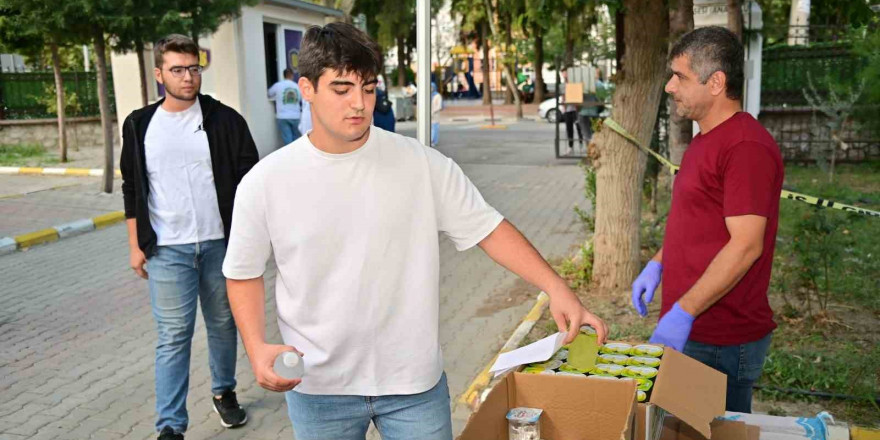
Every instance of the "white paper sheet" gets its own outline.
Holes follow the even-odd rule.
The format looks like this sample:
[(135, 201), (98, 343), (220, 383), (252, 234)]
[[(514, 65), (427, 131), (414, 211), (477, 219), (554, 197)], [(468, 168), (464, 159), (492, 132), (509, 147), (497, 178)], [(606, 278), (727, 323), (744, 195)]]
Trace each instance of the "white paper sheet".
[(559, 332), (555, 334), (548, 336), (536, 342), (509, 352), (502, 353), (490, 369), (496, 377), (507, 372), (508, 370), (527, 363), (542, 362), (547, 360), (556, 353), (563, 344), (566, 333)]

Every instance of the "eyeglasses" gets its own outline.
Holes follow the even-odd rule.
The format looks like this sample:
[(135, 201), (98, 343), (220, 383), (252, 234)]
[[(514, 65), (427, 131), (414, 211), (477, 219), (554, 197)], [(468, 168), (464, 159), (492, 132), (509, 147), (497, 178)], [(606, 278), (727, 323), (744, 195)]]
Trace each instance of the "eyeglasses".
[(191, 66), (175, 66), (170, 68), (169, 70), (173, 76), (177, 78), (181, 78), (185, 76), (185, 72), (188, 70), (192, 77), (201, 76), (203, 69), (203, 67), (199, 65), (193, 65)]

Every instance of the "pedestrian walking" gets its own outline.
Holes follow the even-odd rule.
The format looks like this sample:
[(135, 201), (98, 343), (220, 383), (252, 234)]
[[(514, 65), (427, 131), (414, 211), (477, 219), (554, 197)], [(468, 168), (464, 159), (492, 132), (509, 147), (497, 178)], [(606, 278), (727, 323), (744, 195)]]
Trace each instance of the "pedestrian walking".
[(268, 91), (268, 98), (275, 101), (277, 126), (278, 126), (282, 139), (282, 146), (289, 144), (301, 136), (299, 126), (302, 113), (301, 102), (301, 93), (297, 83), (293, 81), (294, 75), (294, 71), (288, 68), (283, 71), (284, 78), (271, 86)]

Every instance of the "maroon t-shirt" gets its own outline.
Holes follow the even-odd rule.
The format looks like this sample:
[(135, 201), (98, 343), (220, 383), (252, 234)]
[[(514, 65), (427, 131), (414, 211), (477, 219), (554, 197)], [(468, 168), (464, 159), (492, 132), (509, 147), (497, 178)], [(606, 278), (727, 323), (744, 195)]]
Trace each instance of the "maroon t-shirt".
[(767, 295), (771, 272), (778, 221), (780, 195), (784, 174), (781, 154), (772, 136), (749, 113), (739, 112), (708, 132), (695, 137), (684, 154), (680, 171), (675, 180), (672, 201), (663, 244), (663, 280), (661, 317), (695, 284), (730, 238), (724, 218), (752, 214), (767, 218), (762, 254), (734, 288), (695, 320), (689, 339), (713, 345), (736, 345), (760, 340), (776, 327)]

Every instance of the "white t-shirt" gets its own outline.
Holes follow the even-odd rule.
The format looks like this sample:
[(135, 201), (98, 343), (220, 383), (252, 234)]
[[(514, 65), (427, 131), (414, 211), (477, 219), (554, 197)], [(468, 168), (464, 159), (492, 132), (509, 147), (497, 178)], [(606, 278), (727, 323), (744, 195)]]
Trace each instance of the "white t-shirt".
[(300, 90), (297, 84), (291, 80), (285, 79), (274, 84), (268, 91), (268, 97), (275, 100), (276, 110), (276, 119), (299, 119), (301, 115), (301, 95)]
[(476, 245), (499, 225), (503, 217), (486, 203), (476, 188), (452, 160), (410, 138), (370, 126), (369, 139), (362, 147), (348, 154), (330, 154), (315, 148), (306, 135), (265, 158), (246, 175), (237, 189), (230, 240), (222, 270), (229, 279), (251, 279), (263, 275), (268, 258), (273, 251), (278, 268), (275, 293), (279, 325), (284, 342), (304, 352), (305, 376), (296, 390), (305, 394), (382, 395), (422, 393), (436, 384), (444, 370), (439, 338), (439, 230), (445, 233), (460, 251)]
[(171, 245), (186, 244), (224, 238), (224, 226), (220, 215), (207, 135), (202, 126), (203, 116), (197, 99), (194, 104), (184, 111), (172, 113), (158, 107), (148, 126), (145, 139), (145, 153), (149, 187), (148, 206), (150, 221), (157, 236), (157, 245)]

